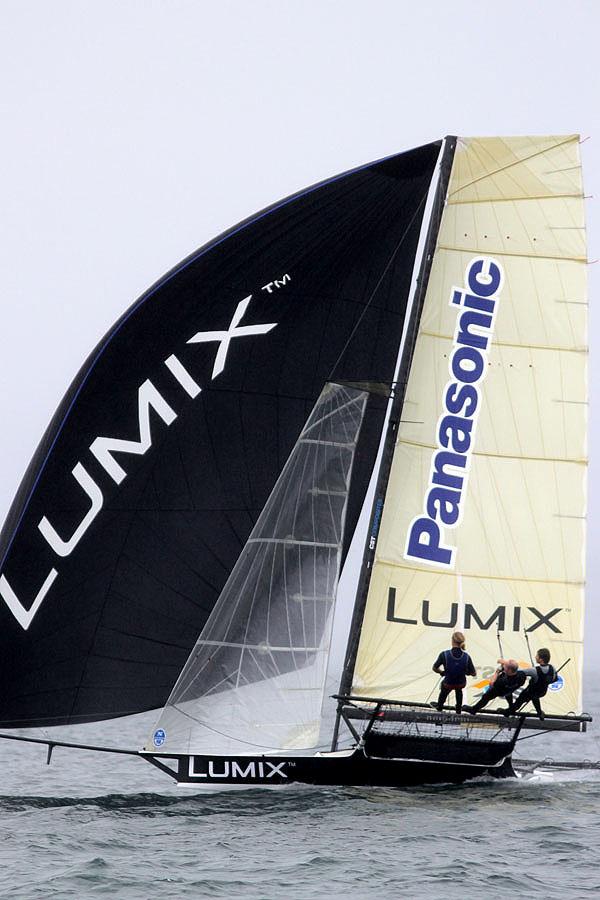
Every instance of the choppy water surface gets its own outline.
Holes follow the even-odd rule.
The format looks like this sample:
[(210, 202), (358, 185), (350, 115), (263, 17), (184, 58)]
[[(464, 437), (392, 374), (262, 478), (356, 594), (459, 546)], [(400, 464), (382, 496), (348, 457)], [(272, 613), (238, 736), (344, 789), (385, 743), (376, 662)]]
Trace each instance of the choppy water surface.
[[(45, 767), (45, 748), (0, 742), (2, 781), (0, 789), (0, 898), (80, 898), (110, 895), (116, 898), (240, 897), (259, 898), (377, 897), (382, 898), (499, 897), (579, 898), (600, 896), (600, 773), (582, 772), (540, 775), (518, 781), (482, 781), (466, 785), (409, 789), (320, 789), (296, 786), (279, 791), (260, 790), (206, 795), (174, 787), (169, 779), (140, 760), (56, 749), (51, 767)], [(152, 715), (76, 729), (53, 729), (54, 737), (133, 747), (141, 745), (151, 725)], [(518, 750), (521, 757), (600, 758), (599, 730), (595, 724), (586, 736), (564, 735), (525, 741)], [(599, 700), (588, 696), (588, 708), (600, 718)]]

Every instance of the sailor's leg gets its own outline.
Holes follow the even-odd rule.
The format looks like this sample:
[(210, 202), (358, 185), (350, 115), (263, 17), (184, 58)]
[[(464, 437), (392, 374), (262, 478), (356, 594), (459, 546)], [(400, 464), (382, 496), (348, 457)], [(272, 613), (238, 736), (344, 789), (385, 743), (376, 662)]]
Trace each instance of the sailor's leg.
[(480, 710), (492, 700), (499, 696), (492, 686), (488, 691), (486, 691), (475, 705), (469, 708), (469, 713), (474, 714)]
[(440, 689), (439, 696), (437, 702), (437, 710), (441, 711), (447, 698), (451, 691), (451, 689), (446, 687), (443, 682)]
[(544, 714), (541, 705), (540, 699), (536, 697), (531, 698), (536, 711), (539, 718), (542, 720), (544, 719)]
[(513, 703), (511, 712), (515, 713), (518, 710), (532, 699), (529, 692), (529, 688), (525, 688), (518, 696)]
[(460, 687), (455, 689), (456, 700), (456, 704), (455, 708), (457, 713), (460, 714), (462, 710), (463, 691)]

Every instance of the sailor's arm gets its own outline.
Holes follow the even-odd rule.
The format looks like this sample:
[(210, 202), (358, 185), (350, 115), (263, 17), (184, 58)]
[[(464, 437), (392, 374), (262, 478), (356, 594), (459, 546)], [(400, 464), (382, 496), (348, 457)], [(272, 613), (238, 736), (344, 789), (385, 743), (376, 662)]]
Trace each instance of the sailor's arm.
[(519, 669), (519, 671), (523, 672), (526, 676), (530, 678), (532, 682), (536, 682), (538, 679), (538, 673), (536, 667), (527, 667), (529, 668)]
[(441, 675), (445, 674), (443, 669), (444, 663), (444, 656), (443, 652), (440, 652), (432, 667), (432, 669), (436, 674)]
[[(518, 671), (524, 673), (528, 677), (534, 682), (538, 680), (538, 673), (536, 667), (519, 668)], [(505, 659), (498, 659), (499, 664), (503, 665), (510, 661)]]

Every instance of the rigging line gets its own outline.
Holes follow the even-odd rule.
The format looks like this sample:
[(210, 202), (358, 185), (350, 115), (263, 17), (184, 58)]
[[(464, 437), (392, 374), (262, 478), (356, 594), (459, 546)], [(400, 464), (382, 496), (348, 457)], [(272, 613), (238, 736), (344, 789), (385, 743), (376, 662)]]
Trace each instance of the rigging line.
[(528, 156), (514, 160), (509, 163), (470, 181), (450, 192), (447, 196), (451, 197), (474, 184), (491, 177), (499, 173), (526, 162), (541, 155), (552, 151), (567, 144), (578, 141), (578, 137), (569, 137), (568, 139), (551, 146), (543, 148)]
[(530, 645), (529, 636), (527, 630), (524, 628), (523, 632), (525, 637), (526, 642), (529, 655), (530, 659), (531, 665), (534, 666), (534, 662), (532, 653)]
[(520, 741), (532, 738), (539, 737), (545, 734), (555, 733), (564, 730), (569, 730), (571, 727), (571, 723), (568, 723), (567, 725), (556, 728), (548, 729), (544, 729), (539, 731), (535, 731), (533, 734), (518, 738), (517, 741)]
[(500, 653), (501, 658), (504, 659), (504, 653), (503, 651), (499, 627), (497, 630), (497, 637)]
[(215, 728), (187, 713), (175, 704), (174, 707), (179, 713), (202, 727), (231, 741), (235, 741), (246, 745), (260, 749), (273, 751), (278, 749), (267, 745), (259, 744), (244, 740), (241, 738), (230, 735)]
[(429, 702), (432, 695), (436, 690), (439, 686), (440, 687), (444, 676), (440, 676), (437, 682), (435, 683), (427, 697), (425, 702), (427, 703)]
[(411, 229), (413, 224), (425, 205), (430, 189), (430, 184), (424, 194), (400, 239), (393, 251), (365, 305), (346, 342), (343, 347), (330, 372), (327, 380), (333, 380), (332, 376), (340, 361), (354, 336), (373, 300), (375, 295), (393, 263), (400, 249)]

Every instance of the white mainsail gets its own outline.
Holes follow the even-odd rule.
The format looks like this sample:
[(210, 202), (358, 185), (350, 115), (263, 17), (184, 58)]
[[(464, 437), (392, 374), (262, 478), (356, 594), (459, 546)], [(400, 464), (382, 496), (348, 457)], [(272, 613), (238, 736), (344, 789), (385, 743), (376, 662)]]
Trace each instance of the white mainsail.
[(146, 749), (167, 752), (248, 752), (310, 748), (318, 744), (334, 608), (341, 561), (344, 526), (355, 449), (369, 393), (347, 386), (328, 384), (324, 389), (279, 478), (160, 717)]
[[(529, 665), (526, 630), (533, 650), (547, 646), (557, 667), (568, 661), (543, 704), (550, 714), (581, 711), (581, 685), (586, 514), (587, 320), (585, 227), (578, 136), (459, 139), (408, 381), (354, 671), (352, 694), (418, 701), (429, 699), (437, 683), (430, 666), (454, 629), (465, 630), (468, 649), (478, 667), (477, 687), (482, 690), (499, 654), (499, 634), (504, 654)], [(460, 316), (469, 307), (476, 313), (462, 330), (464, 346), (481, 352), (481, 373), (465, 367), (464, 381), (476, 389), (461, 396), (452, 368), (461, 336)], [(423, 530), (421, 552), (407, 554), (412, 523), (421, 518), (431, 520), (430, 537)], [(436, 469), (436, 452), (459, 449), (462, 460)], [(428, 539), (435, 543), (435, 527), (447, 552), (426, 560)], [(491, 295), (484, 297), (492, 272), (498, 275)], [(445, 495), (431, 492), (440, 486), (456, 492)], [(444, 425), (443, 418), (455, 413), (455, 421)], [(440, 428), (447, 428), (440, 445)]]

